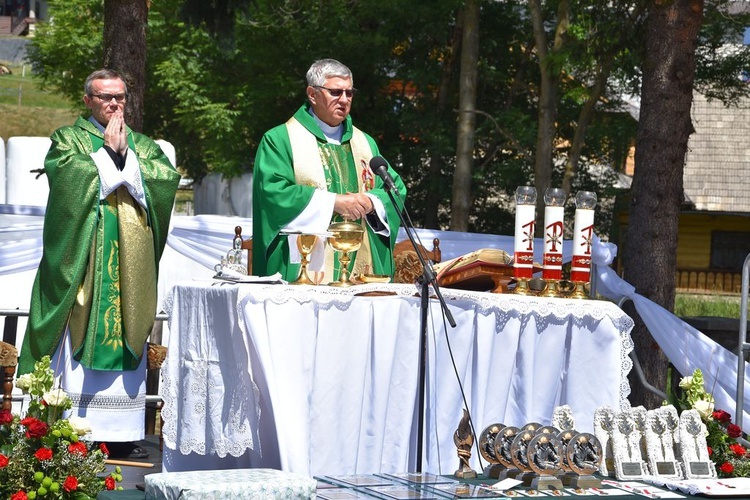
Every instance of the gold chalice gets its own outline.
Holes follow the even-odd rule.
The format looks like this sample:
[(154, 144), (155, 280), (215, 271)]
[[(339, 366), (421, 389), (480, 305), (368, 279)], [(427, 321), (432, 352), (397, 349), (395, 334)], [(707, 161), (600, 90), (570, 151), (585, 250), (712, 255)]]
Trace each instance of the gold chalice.
[(297, 246), (301, 255), (300, 271), (297, 279), (290, 284), (297, 285), (314, 285), (316, 284), (309, 276), (307, 272), (307, 268), (309, 264), (309, 256), (312, 252), (317, 241), (317, 235), (311, 234), (300, 234), (297, 238)]
[(328, 231), (333, 234), (327, 237), (327, 243), (335, 250), (341, 252), (341, 256), (339, 257), (340, 269), (339, 280), (329, 283), (330, 286), (348, 287), (353, 285), (349, 278), (349, 271), (348, 267), (351, 260), (348, 253), (356, 251), (360, 248), (364, 235), (364, 228), (359, 224), (347, 220), (340, 222), (334, 222), (329, 226)]

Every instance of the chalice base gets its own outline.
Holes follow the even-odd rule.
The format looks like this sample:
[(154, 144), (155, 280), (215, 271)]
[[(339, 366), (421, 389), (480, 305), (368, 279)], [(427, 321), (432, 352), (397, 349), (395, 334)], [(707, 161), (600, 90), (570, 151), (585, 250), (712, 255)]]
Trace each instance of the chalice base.
[(295, 281), (290, 283), (292, 285), (317, 285), (313, 280), (309, 278), (306, 268), (302, 268), (298, 277)]

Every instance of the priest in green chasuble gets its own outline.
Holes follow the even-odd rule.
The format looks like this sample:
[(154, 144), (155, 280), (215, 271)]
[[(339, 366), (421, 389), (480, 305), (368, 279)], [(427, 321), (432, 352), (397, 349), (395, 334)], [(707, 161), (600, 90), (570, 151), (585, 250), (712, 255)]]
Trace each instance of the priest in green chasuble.
[(108, 443), (112, 457), (144, 457), (144, 451), (131, 443), (144, 438), (146, 353), (144, 346), (152, 328), (156, 311), (158, 265), (166, 240), (175, 196), (180, 176), (158, 144), (144, 135), (134, 132), (125, 124), (124, 110), (128, 94), (124, 78), (113, 70), (97, 70), (84, 83), (84, 103), (91, 112), (91, 118), (79, 117), (74, 125), (62, 127), (53, 133), (44, 166), (50, 189), (43, 228), (43, 253), (32, 290), (29, 319), (20, 354), (19, 374), (32, 372), (35, 361), (46, 355), (52, 356), (52, 367), (61, 378), (61, 387), (73, 401), (72, 414), (88, 419), (94, 440)]
[[(351, 255), (350, 271), (354, 274), (394, 275), (393, 253), (400, 221), (398, 213), (384, 187), (383, 180), (372, 172), (368, 162), (380, 153), (374, 139), (354, 126), (350, 113), (355, 94), (353, 76), (348, 67), (333, 59), (322, 59), (312, 64), (307, 73), (306, 101), (287, 122), (268, 131), (262, 138), (256, 155), (253, 176), (253, 272), (257, 275), (271, 275), (279, 271), (284, 279), (292, 281), (298, 277), (300, 258), (294, 233), (323, 234), (332, 222), (347, 220), (361, 224), (366, 232), (360, 250)], [(327, 283), (339, 279), (338, 258), (321, 237), (312, 253), (308, 270), (317, 282)], [(399, 176), (389, 165), (388, 170), (396, 185), (395, 195), (403, 203), (407, 189)]]

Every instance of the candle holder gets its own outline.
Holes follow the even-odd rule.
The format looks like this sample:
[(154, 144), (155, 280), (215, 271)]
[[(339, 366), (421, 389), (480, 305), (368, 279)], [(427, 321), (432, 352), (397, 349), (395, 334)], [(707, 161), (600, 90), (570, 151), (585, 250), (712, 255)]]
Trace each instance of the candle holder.
[(559, 188), (548, 188), (544, 194), (545, 208), (544, 251), (543, 264), (543, 278), (545, 282), (545, 287), (540, 295), (547, 297), (557, 297), (561, 296), (560, 287), (560, 282), (562, 278), (562, 252), (564, 228), (564, 207), (567, 196), (564, 190)]
[(516, 206), (514, 248), (514, 277), (517, 282), (513, 293), (521, 295), (528, 295), (534, 293), (529, 286), (529, 282), (533, 276), (534, 235), (535, 215), (535, 207), (537, 196), (536, 189), (532, 186), (520, 186), (516, 189), (515, 196)]
[(586, 286), (590, 281), (591, 257), (592, 242), (594, 227), (594, 211), (597, 201), (596, 193), (588, 191), (579, 191), (576, 195), (576, 207), (573, 237), (573, 255), (571, 265), (571, 281), (574, 285), (574, 289), (570, 296), (574, 298), (587, 298)]

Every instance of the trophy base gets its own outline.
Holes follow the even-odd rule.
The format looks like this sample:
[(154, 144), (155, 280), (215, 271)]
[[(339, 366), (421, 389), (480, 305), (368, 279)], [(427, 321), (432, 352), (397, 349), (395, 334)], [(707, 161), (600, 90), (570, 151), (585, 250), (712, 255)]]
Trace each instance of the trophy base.
[(461, 469), (457, 470), (454, 474), (454, 478), (455, 477), (459, 479), (473, 479), (477, 478), (477, 472), (470, 468), (466, 468), (468, 469)]
[(501, 464), (491, 464), (486, 466), (483, 472), (483, 475), (488, 478), (494, 479), (498, 479), (503, 471), (508, 470)]
[(516, 468), (512, 468), (508, 469), (501, 470), (498, 479), (502, 480), (507, 478), (514, 479), (519, 475), (522, 474), (520, 470)]
[(601, 479), (591, 475), (577, 475), (572, 477), (570, 481), (569, 486), (573, 488), (580, 488), (584, 489), (591, 488), (601, 488)]
[(550, 475), (539, 475), (533, 479), (530, 485), (532, 489), (540, 490), (551, 489), (560, 490), (564, 489), (563, 487), (563, 483), (558, 476)]
[(535, 479), (540, 476), (535, 472), (523, 472), (514, 478), (520, 482), (521, 481), (524, 486), (530, 487), (532, 483)]

